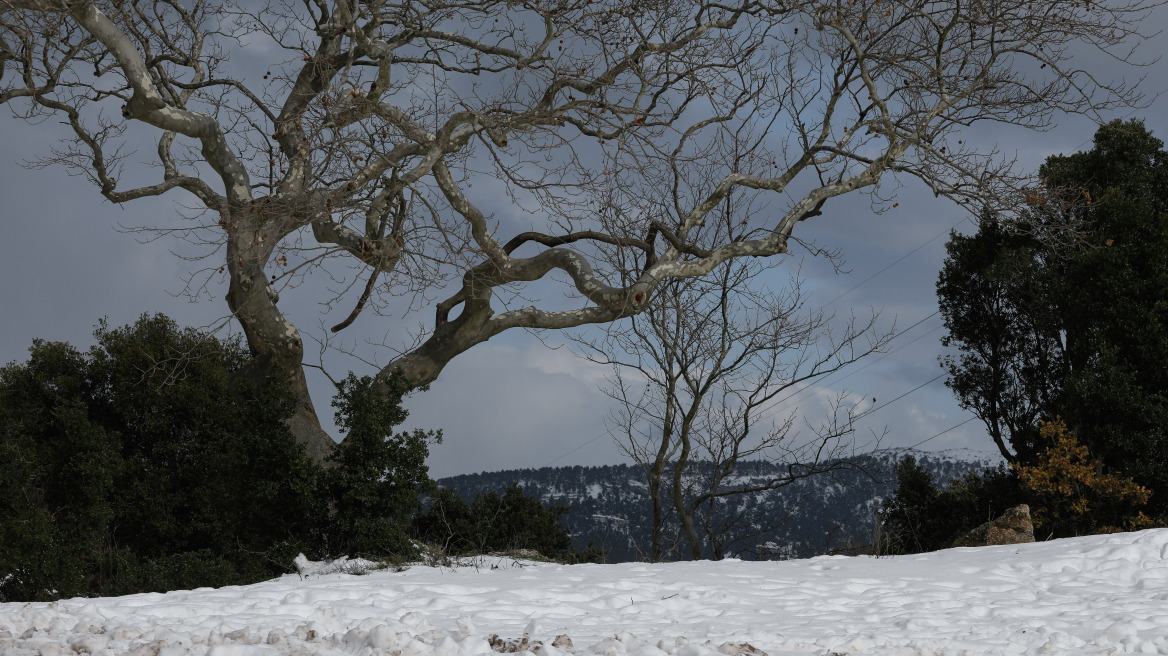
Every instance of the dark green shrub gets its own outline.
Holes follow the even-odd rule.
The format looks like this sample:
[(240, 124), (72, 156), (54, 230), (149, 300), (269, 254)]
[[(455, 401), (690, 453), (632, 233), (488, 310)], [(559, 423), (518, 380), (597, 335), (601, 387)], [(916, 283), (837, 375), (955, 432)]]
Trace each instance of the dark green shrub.
[(101, 594), (115, 594), (120, 591), (141, 590), (162, 591), (203, 587), (221, 587), (270, 578), (270, 574), (257, 576), (255, 572), (241, 572), (238, 566), (247, 564), (232, 560), (209, 549), (203, 549), (145, 559), (141, 559), (130, 551), (122, 550), (105, 565), (113, 585)]
[(47, 600), (68, 596), (123, 593), (251, 583), (288, 572), (298, 551), (316, 558), (340, 555), (402, 558), (411, 555), (408, 527), (419, 509), (419, 494), (431, 485), (426, 469), (427, 442), (440, 435), (421, 431), (395, 434), (391, 430), (407, 417), (400, 400), (408, 388), (400, 376), (390, 379), (387, 392), (351, 375), (337, 390), (338, 419), (349, 435), (322, 467), (310, 460), (285, 425), (295, 405), (286, 380), (270, 379), (254, 384), (244, 372), (250, 357), (237, 341), (223, 341), (191, 329), (180, 329), (168, 317), (144, 316), (131, 326), (113, 329), (102, 323), (95, 332), (97, 344), (85, 355), (66, 344), (35, 341), (28, 362), (0, 368), (0, 601)]
[[(89, 374), (93, 392), (88, 402), (91, 417), (120, 433), (123, 467), (117, 485), (118, 522), (111, 534), (112, 543), (129, 550), (148, 570), (106, 583), (106, 588), (119, 591), (168, 589), (176, 584), (209, 585), (258, 581), (287, 571), (287, 560), (310, 547), (309, 538), (318, 507), (313, 483), (317, 467), (311, 463), (284, 424), (294, 405), (286, 381), (271, 379), (258, 386), (242, 381), (247, 354), (237, 342), (224, 342), (191, 329), (181, 329), (165, 316), (144, 317), (131, 326), (112, 330), (102, 323), (96, 333), (98, 343), (91, 352)], [(163, 574), (165, 562), (181, 566), (175, 574)]]
[(906, 456), (897, 467), (898, 485), (892, 496), (885, 500), (880, 511), (883, 532), (878, 550), (884, 554), (918, 553), (952, 547), (955, 540), (974, 528), (1001, 515), (1006, 510), (1024, 502), (1022, 491), (1013, 472), (1003, 466), (987, 469), (980, 473), (971, 473), (953, 481), (944, 490), (938, 487), (930, 474), (919, 466), (913, 456)]
[(601, 554), (593, 550), (578, 552), (572, 550), (570, 534), (559, 519), (568, 511), (564, 506), (544, 507), (539, 500), (524, 493), (517, 483), (503, 490), (502, 496), (495, 492), (478, 494), (470, 504), (466, 504), (459, 496), (445, 489), (437, 489), (432, 497), (429, 510), (414, 522), (415, 533), (421, 541), (440, 547), (452, 556), (521, 550), (533, 550), (548, 558), (575, 562), (600, 560)]
[(0, 600), (43, 600), (83, 594), (94, 585), (94, 556), (101, 548), (114, 516), (114, 485), (122, 470), (117, 433), (108, 432), (88, 419), (85, 400), (90, 389), (86, 359), (69, 345), (35, 341), (27, 365), (10, 364), (0, 369)]
[(86, 355), (62, 343), (34, 342), (28, 362), (0, 368), (0, 600), (26, 600), (249, 583), (287, 572), (298, 551), (314, 556), (400, 553), (409, 549), (405, 529), (417, 508), (418, 491), (426, 481), (424, 433), (390, 436), (388, 430), (406, 416), (400, 408), (402, 384), (388, 397), (373, 397), (368, 380), (350, 379), (340, 391), (341, 418), (351, 438), (337, 450), (327, 471), (309, 460), (284, 424), (294, 406), (286, 381), (246, 382), (243, 372), (249, 356), (238, 342), (219, 340), (191, 329), (181, 329), (164, 316), (143, 317), (131, 326), (113, 329), (102, 323), (95, 332), (97, 343)]
[(429, 509), (415, 518), (412, 527), (413, 533), (418, 540), (439, 548), (447, 554), (458, 555), (489, 552), (485, 527), (477, 524), (469, 506), (455, 493), (445, 488), (438, 487), (431, 491)]
[(394, 434), (393, 429), (409, 416), (401, 406), (402, 397), (409, 388), (399, 375), (392, 376), (380, 390), (370, 377), (350, 376), (338, 386), (338, 394), (333, 404), (337, 409), (337, 421), (348, 433), (327, 460), (328, 467), (323, 473), (323, 488), (330, 505), (325, 536), (328, 551), (334, 555), (405, 558), (414, 555), (409, 536), (409, 528), (414, 517), (420, 510), (420, 494), (432, 485), (425, 462), (429, 441), (440, 442), (442, 433), (418, 430)]

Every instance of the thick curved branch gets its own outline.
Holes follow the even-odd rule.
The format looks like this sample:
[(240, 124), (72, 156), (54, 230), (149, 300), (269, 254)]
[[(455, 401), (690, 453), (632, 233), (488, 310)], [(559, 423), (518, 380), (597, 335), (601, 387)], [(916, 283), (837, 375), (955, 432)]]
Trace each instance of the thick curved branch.
[(316, 217), (310, 223), (315, 240), (323, 244), (335, 244), (363, 262), (379, 270), (390, 272), (395, 268), (401, 256), (401, 250), (404, 242), (399, 241), (400, 237), (393, 235), (380, 239), (367, 237), (344, 225), (333, 221), (326, 215)]
[(527, 242), (534, 242), (551, 247), (567, 245), (582, 240), (590, 240), (617, 246), (638, 248), (648, 254), (652, 252), (652, 245), (649, 241), (633, 238), (623, 238), (596, 231), (581, 231), (564, 235), (554, 236), (536, 232), (525, 232), (515, 236), (503, 246), (503, 251), (509, 255), (515, 250)]
[(69, 2), (69, 14), (83, 27), (106, 47), (121, 68), (133, 92), (132, 96), (123, 109), (124, 117), (137, 119), (167, 131), (175, 132), (201, 140), (203, 147), (203, 155), (224, 181), (228, 199), (232, 202), (245, 202), (251, 195), (248, 173), (228, 143), (222, 128), (214, 117), (169, 106), (155, 87), (148, 68), (136, 47), (120, 29), (91, 2)]

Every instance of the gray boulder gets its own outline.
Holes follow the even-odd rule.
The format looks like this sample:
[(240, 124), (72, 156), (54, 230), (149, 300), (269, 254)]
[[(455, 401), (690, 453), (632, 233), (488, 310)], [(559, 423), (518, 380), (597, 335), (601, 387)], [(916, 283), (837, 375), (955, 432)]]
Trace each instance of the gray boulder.
[(1031, 519), (1028, 505), (1022, 504), (1007, 511), (1001, 516), (974, 529), (954, 542), (954, 547), (1004, 545), (1026, 543), (1030, 543), (1035, 541), (1033, 524)]

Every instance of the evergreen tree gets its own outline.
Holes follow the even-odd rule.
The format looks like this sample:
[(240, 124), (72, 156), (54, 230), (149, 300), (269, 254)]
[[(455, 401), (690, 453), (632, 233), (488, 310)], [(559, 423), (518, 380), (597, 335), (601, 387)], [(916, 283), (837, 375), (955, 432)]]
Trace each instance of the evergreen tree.
[(1139, 121), (1116, 121), (1100, 127), (1089, 151), (1050, 158), (1040, 170), (1045, 189), (1033, 196), (1017, 227), (1008, 230), (986, 217), (974, 237), (953, 236), (937, 288), (948, 331), (946, 343), (959, 349), (956, 356), (945, 359), (950, 385), (966, 407), (977, 413), (1008, 460), (1027, 467), (1053, 445), (1039, 434), (1039, 420), (1061, 417), (1104, 469), (1121, 472), (1152, 493), (1147, 513), (1161, 520), (1168, 516), (1168, 369), (1162, 362), (1168, 347), (1168, 154)]
[(897, 466), (896, 473), (898, 485), (892, 496), (884, 500), (880, 513), (883, 529), (883, 543), (879, 546), (882, 553), (917, 553), (935, 548), (935, 539), (933, 527), (939, 490), (931, 474), (919, 466), (914, 456), (906, 456)]
[(971, 237), (953, 233), (946, 247), (948, 253), (937, 284), (939, 305), (947, 331), (941, 342), (956, 349), (956, 354), (944, 356), (941, 364), (949, 375), (946, 384), (957, 396), (962, 406), (982, 419), (995, 445), (1008, 462), (1028, 461), (1035, 455), (1036, 422), (1062, 404), (1066, 363), (1054, 308), (1050, 302), (1052, 278), (1044, 263), (1043, 244), (1033, 235), (1009, 230), (991, 216), (982, 215), (977, 233)]
[(89, 421), (84, 400), (90, 389), (85, 358), (69, 345), (37, 340), (30, 350), (30, 360), (24, 365), (10, 364), (0, 369), (0, 600), (44, 600), (84, 594), (97, 585), (97, 563), (114, 516), (114, 481), (123, 473), (118, 436)]
[(1138, 122), (1116, 122), (1100, 128), (1091, 151), (1049, 159), (1042, 172), (1050, 186), (1072, 190), (1082, 199), (1072, 210), (1082, 225), (1083, 243), (1066, 262), (1060, 299), (1069, 363), (1066, 406), (1062, 413), (1071, 429), (1106, 468), (1119, 470), (1153, 492), (1148, 508), (1161, 519), (1168, 515), (1168, 368), (1164, 362), (1168, 347), (1168, 151)]
[(517, 483), (506, 488), (501, 495), (492, 493), (478, 495), (471, 505), (471, 514), (481, 522), (485, 522), (487, 541), (495, 550), (518, 549), (534, 550), (548, 557), (556, 557), (570, 550), (570, 535), (559, 521), (568, 509), (557, 504), (546, 508), (537, 498), (526, 495)]

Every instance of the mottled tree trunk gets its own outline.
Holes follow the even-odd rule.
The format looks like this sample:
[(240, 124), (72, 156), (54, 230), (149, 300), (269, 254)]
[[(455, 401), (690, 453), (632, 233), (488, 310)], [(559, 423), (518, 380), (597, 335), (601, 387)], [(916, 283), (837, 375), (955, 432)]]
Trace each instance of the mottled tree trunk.
[(307, 455), (315, 462), (321, 462), (331, 453), (335, 443), (328, 433), (322, 428), (308, 389), (304, 369), (300, 362), (303, 352), (298, 338), (295, 342), (272, 343), (265, 340), (263, 334), (255, 329), (255, 318), (245, 312), (237, 312), (236, 317), (244, 328), (253, 357), (252, 361), (242, 374), (247, 381), (261, 384), (271, 373), (288, 379), (296, 405), (287, 425), (297, 442), (305, 446)]
[(309, 392), (303, 366), (303, 343), (298, 330), (284, 316), (277, 306), (279, 297), (265, 278), (264, 266), (271, 256), (271, 240), (256, 237), (274, 226), (247, 211), (235, 211), (224, 217), (224, 225), (230, 226), (226, 266), (230, 273), (230, 283), (226, 301), (243, 330), (253, 359), (243, 376), (256, 384), (272, 374), (287, 378), (297, 404), (287, 424), (299, 444), (303, 444), (308, 455), (316, 462), (321, 462), (332, 450), (335, 442), (322, 428)]

